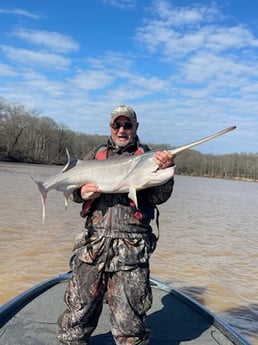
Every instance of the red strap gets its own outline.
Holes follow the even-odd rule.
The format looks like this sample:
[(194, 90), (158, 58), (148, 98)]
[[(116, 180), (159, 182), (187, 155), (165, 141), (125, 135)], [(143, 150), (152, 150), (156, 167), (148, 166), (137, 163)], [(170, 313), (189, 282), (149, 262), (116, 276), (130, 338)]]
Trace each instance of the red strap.
[(97, 153), (95, 156), (95, 159), (98, 160), (105, 160), (107, 157), (107, 148), (104, 148), (102, 149), (98, 152)]
[(142, 147), (139, 147), (135, 152), (134, 154), (136, 155), (140, 155), (140, 154), (144, 153), (144, 151)]
[[(103, 160), (107, 158), (107, 150), (108, 152), (107, 148), (104, 148), (100, 150), (96, 153), (95, 158), (97, 160)], [(134, 154), (136, 155), (140, 155), (140, 154), (144, 153), (144, 151), (142, 147), (139, 147), (135, 152)]]

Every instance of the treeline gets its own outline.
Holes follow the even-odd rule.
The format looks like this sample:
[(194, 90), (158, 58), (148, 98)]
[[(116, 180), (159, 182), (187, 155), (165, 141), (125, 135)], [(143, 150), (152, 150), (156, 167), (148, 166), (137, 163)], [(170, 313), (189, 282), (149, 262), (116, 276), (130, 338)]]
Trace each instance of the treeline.
[[(96, 146), (106, 142), (107, 137), (98, 135), (88, 135), (84, 133), (74, 132), (67, 127), (61, 124), (57, 124), (54, 120), (46, 116), (41, 116), (36, 109), (28, 109), (20, 104), (8, 103), (5, 99), (0, 98), (0, 160), (5, 161), (11, 161), (48, 164), (63, 164), (67, 161), (65, 150), (67, 147), (70, 153), (78, 158), (82, 158), (90, 150)], [(258, 154), (243, 153), (239, 154), (235, 153), (224, 155), (219, 155), (203, 154), (195, 150), (190, 150), (178, 155), (176, 162), (177, 166), (176, 173), (183, 175), (245, 179), (254, 181), (258, 180)], [(165, 145), (149, 145), (154, 149), (161, 149), (168, 147)]]
[(202, 154), (197, 151), (191, 150), (182, 153), (176, 160), (177, 168), (177, 174), (184, 175), (197, 176), (221, 178), (226, 178), (243, 180), (258, 181), (258, 154), (237, 154), (237, 153), (222, 155)]
[(38, 111), (34, 109), (30, 110), (19, 104), (10, 104), (0, 97), (0, 160), (11, 161), (48, 164), (63, 164), (67, 161), (65, 149), (68, 148), (69, 152), (79, 158), (82, 158), (91, 149), (97, 145), (106, 141), (106, 137), (96, 135), (92, 136), (81, 133), (74, 132), (64, 125), (58, 124), (52, 119), (46, 116), (39, 116)]

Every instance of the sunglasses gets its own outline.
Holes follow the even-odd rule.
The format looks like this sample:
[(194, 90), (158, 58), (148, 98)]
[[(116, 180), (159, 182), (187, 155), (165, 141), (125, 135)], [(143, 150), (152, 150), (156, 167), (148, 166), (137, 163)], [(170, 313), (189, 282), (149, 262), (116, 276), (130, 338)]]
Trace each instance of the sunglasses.
[(112, 122), (114, 123), (110, 124), (111, 128), (117, 130), (115, 129), (120, 129), (122, 126), (125, 130), (132, 129), (133, 125), (133, 123), (129, 122), (122, 123), (118, 122)]

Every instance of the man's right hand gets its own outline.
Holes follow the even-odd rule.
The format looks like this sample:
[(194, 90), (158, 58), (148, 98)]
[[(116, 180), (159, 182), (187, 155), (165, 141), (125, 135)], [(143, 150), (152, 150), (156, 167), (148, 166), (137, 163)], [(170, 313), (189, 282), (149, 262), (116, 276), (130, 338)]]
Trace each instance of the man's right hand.
[(97, 184), (93, 183), (89, 182), (91, 183), (87, 183), (82, 186), (81, 189), (80, 194), (81, 192), (81, 198), (85, 200), (92, 199), (94, 199), (100, 196), (101, 193)]

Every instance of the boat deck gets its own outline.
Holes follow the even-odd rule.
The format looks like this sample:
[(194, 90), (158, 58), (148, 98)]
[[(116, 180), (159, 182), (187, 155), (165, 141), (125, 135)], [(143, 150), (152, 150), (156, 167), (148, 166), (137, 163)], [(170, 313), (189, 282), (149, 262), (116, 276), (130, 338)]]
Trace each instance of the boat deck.
[[(207, 311), (183, 296), (175, 290), (168, 291), (164, 284), (164, 289), (159, 285), (152, 281), (153, 297), (153, 305), (148, 315), (148, 322), (151, 328), (151, 345), (196, 345), (200, 344), (207, 345), (217, 345), (248, 344), (247, 342), (243, 342), (242, 339), (228, 331), (216, 318)], [(45, 291), (38, 293), (36, 298), (33, 297), (28, 304), (24, 302), (24, 306), (17, 308), (17, 302), (14, 306), (11, 315), (4, 312), (0, 313), (2, 323), (2, 327), (0, 331), (0, 345), (56, 345), (60, 344), (56, 338), (57, 330), (57, 318), (64, 309), (63, 296), (65, 288), (67, 284), (67, 280), (63, 280), (50, 287)], [(109, 317), (109, 308), (107, 303), (105, 303), (99, 325), (92, 336), (91, 345), (115, 345), (114, 341), (110, 332)]]

